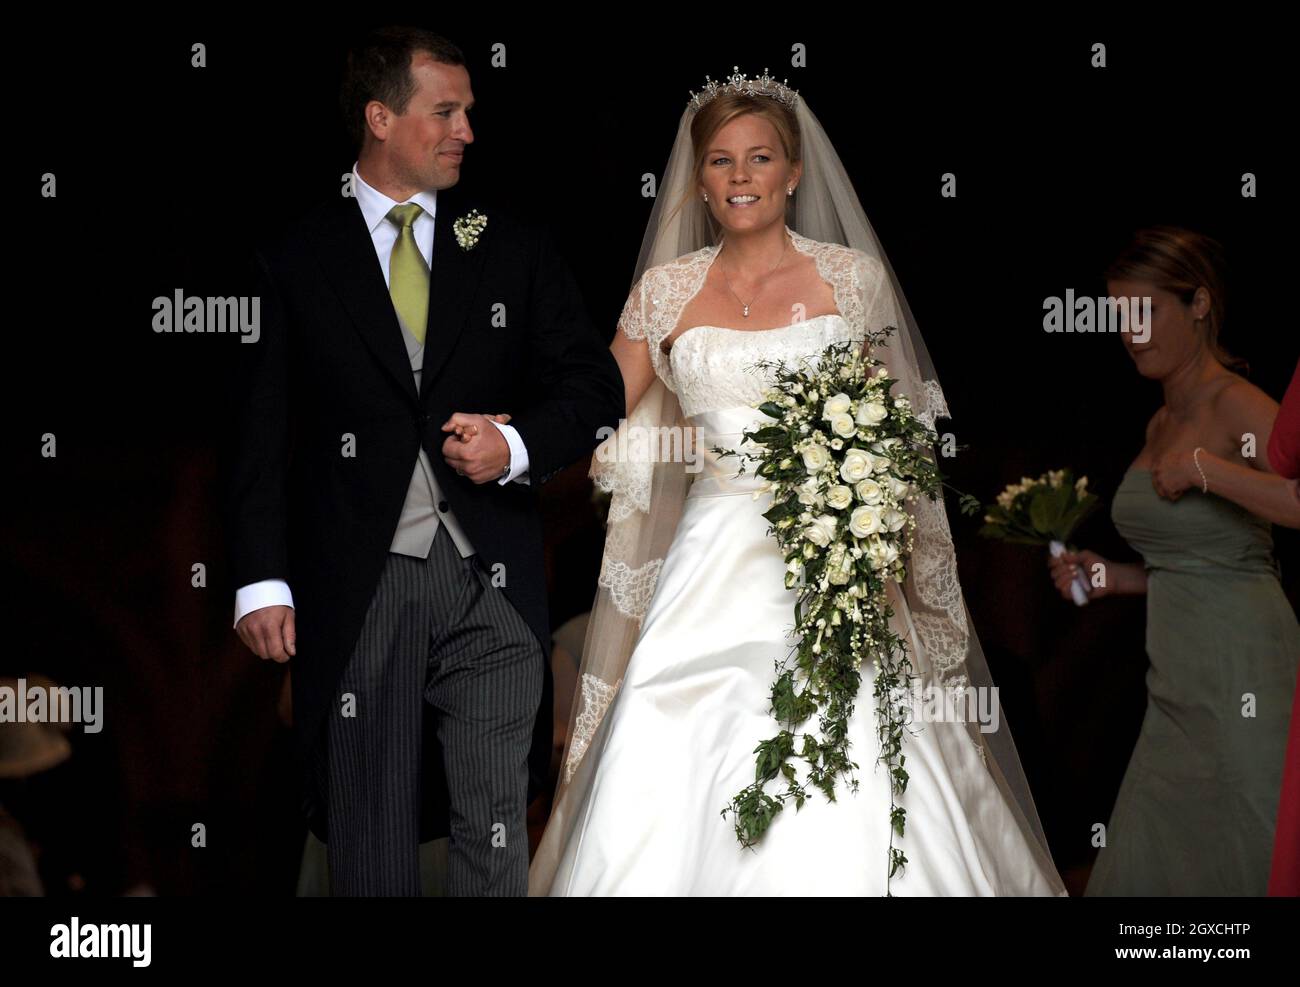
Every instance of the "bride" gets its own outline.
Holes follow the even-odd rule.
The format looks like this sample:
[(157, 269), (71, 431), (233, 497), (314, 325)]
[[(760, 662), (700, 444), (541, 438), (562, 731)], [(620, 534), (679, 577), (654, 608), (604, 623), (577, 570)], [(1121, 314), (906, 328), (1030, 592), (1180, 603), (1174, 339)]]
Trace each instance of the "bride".
[[(768, 507), (753, 474), (709, 450), (737, 446), (741, 431), (757, 424), (766, 379), (751, 368), (759, 358), (794, 362), (887, 325), (899, 330), (874, 352), (926, 423), (948, 412), (924, 344), (837, 156), (804, 99), (765, 73), (755, 80), (736, 74), (692, 97), (682, 118), (612, 348), (624, 376), (629, 415), (593, 456), (592, 479), (612, 494), (606, 544), (553, 811), (529, 872), (532, 895), (1064, 895), (962, 597), (943, 503), (917, 497), (914, 547), (905, 584), (890, 583), (894, 631), (907, 641), (912, 665), (933, 688), (982, 690), (995, 716), (910, 723), (902, 742), (909, 782), (898, 800), (907, 811), (904, 868), (889, 878), (889, 774), (879, 767), (874, 699), (864, 682), (848, 724), (858, 787), (839, 779), (834, 802), (815, 790), (801, 808), (784, 807), (758, 842), (743, 848), (724, 810), (732, 796), (755, 780), (755, 747), (780, 729), (769, 708), (776, 663), (793, 648), (793, 590), (785, 588), (785, 562), (762, 514)], [(656, 442), (674, 428), (696, 439), (669, 455)]]

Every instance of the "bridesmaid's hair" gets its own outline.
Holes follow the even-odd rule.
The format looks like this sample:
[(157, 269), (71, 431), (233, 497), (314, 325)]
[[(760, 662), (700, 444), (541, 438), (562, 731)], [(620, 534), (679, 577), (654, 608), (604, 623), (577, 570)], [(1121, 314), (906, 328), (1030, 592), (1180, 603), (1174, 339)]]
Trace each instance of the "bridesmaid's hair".
[[(693, 173), (695, 180), (669, 215), (674, 215), (699, 193), (696, 187), (705, 165), (709, 144), (717, 132), (737, 117), (747, 114), (755, 114), (768, 120), (775, 129), (788, 161), (792, 163), (800, 162), (802, 153), (801, 132), (794, 109), (770, 97), (735, 93), (723, 93), (714, 98), (697, 111), (690, 124), (690, 131), (693, 153)], [(711, 212), (707, 211), (709, 229), (716, 240), (719, 227)], [(787, 197), (787, 215), (792, 207), (793, 197)]]
[(1203, 323), (1202, 336), (1212, 355), (1224, 366), (1248, 372), (1248, 362), (1229, 353), (1218, 340), (1223, 327), (1227, 297), (1224, 249), (1218, 241), (1206, 235), (1172, 225), (1158, 225), (1137, 230), (1131, 240), (1104, 272), (1104, 278), (1146, 281), (1177, 296), (1184, 305), (1190, 305), (1197, 289), (1204, 286), (1210, 297), (1210, 310)]
[(465, 58), (459, 48), (448, 40), (422, 27), (388, 26), (371, 30), (348, 51), (340, 89), (339, 101), (344, 123), (357, 148), (361, 148), (367, 128), (364, 112), (369, 101), (378, 100), (398, 113), (404, 113), (417, 88), (409, 67), (415, 52), (425, 52), (440, 64), (465, 65)]

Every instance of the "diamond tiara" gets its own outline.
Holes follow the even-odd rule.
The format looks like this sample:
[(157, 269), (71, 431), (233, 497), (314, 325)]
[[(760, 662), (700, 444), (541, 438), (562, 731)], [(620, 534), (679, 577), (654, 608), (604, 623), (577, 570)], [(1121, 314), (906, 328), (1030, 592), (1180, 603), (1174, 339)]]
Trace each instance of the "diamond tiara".
[(778, 81), (770, 75), (766, 66), (763, 75), (749, 80), (744, 73), (739, 72), (738, 66), (733, 66), (733, 72), (724, 83), (718, 83), (706, 75), (706, 82), (699, 94), (691, 90), (689, 104), (694, 106), (697, 110), (723, 93), (734, 93), (763, 96), (775, 99), (790, 107), (794, 106), (798, 98), (798, 91), (787, 87), (788, 80)]

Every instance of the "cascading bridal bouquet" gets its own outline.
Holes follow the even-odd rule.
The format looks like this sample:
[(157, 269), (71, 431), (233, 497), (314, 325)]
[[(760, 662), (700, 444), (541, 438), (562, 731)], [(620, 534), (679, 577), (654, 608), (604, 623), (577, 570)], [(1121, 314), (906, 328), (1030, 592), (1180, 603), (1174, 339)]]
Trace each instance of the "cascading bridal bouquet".
[[(1053, 558), (1066, 551), (1066, 544), (1080, 525), (1100, 504), (1099, 498), (1087, 491), (1087, 476), (1082, 476), (1076, 482), (1070, 469), (1047, 471), (1037, 478), (1022, 477), (1019, 483), (1009, 484), (986, 509), (985, 522), (979, 533), (983, 536), (1013, 543), (1047, 546)], [(1076, 573), (1070, 589), (1076, 606), (1085, 606), (1089, 601), (1090, 583), (1080, 571)]]
[[(757, 464), (755, 472), (765, 481), (754, 497), (770, 491), (773, 505), (764, 514), (786, 560), (785, 587), (798, 589), (794, 606), (795, 630), (801, 640), (777, 666), (769, 708), (782, 729), (756, 747), (756, 780), (733, 798), (722, 814), (734, 814), (737, 839), (748, 849), (758, 842), (788, 800), (800, 809), (814, 787), (834, 802), (837, 776), (847, 775), (850, 791), (857, 792), (847, 726), (860, 688), (862, 663), (867, 660), (873, 668), (880, 756), (890, 779), (888, 878), (903, 870), (908, 858), (893, 842), (905, 834), (906, 811), (898, 802), (908, 783), (902, 744), (914, 674), (906, 642), (891, 630), (887, 583), (905, 581), (916, 521), (904, 505), (919, 495), (937, 497), (944, 483), (930, 453), (937, 433), (913, 414), (907, 397), (890, 395), (894, 381), (880, 362), (866, 355), (867, 347), (883, 343), (895, 327), (868, 334), (866, 345), (851, 341), (831, 343), (819, 356), (792, 366), (766, 359), (753, 369), (772, 372), (773, 383), (757, 409), (774, 422), (742, 433), (741, 450), (713, 448), (721, 457), (734, 456)], [(816, 714), (820, 735), (796, 730)], [(977, 499), (963, 494), (963, 513), (980, 509)], [(807, 777), (800, 782), (792, 760), (807, 762)], [(765, 788), (780, 775), (785, 789), (769, 795)]]

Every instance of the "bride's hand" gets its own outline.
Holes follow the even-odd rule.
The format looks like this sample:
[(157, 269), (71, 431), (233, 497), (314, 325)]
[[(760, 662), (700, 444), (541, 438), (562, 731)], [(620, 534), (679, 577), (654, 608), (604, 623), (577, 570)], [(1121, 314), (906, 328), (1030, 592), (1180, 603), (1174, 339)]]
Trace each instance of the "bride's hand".
[[(455, 429), (456, 436), (464, 443), (468, 443), (476, 433), (476, 426), (472, 426), (468, 432), (464, 426), (457, 425)], [(484, 416), (502, 424), (508, 423), (512, 416), (507, 413), (501, 413), (499, 414), (484, 414)]]

